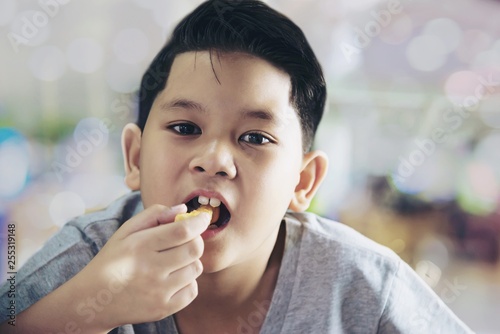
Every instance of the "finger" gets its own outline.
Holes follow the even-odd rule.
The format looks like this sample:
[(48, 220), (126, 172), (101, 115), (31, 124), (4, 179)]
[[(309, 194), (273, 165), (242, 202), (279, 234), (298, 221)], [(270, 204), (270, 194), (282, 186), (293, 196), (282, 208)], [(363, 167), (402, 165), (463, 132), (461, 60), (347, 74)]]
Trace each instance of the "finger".
[(136, 242), (143, 242), (147, 244), (149, 248), (158, 251), (164, 251), (184, 244), (194, 239), (206, 230), (210, 223), (210, 216), (206, 213), (201, 213), (200, 215), (178, 222), (174, 222), (137, 232), (134, 236)]
[(169, 207), (157, 204), (146, 209), (130, 219), (122, 225), (122, 226), (116, 233), (123, 238), (137, 232), (170, 222), (172, 222), (177, 214), (186, 212), (187, 208), (185, 204), (178, 205), (173, 207)]
[(177, 312), (191, 303), (198, 294), (198, 287), (196, 279), (202, 273), (203, 269), (201, 261), (197, 261), (172, 273), (167, 281), (169, 286), (174, 292), (169, 298), (169, 303), (172, 313)]
[(166, 297), (171, 298), (176, 292), (180, 290), (191, 282), (195, 280), (202, 274), (203, 270), (203, 266), (200, 260), (198, 259), (170, 273), (167, 278), (165, 282), (168, 286), (170, 291), (172, 291), (171, 295)]
[(178, 291), (170, 298), (169, 303), (168, 314), (173, 314), (178, 312), (187, 306), (197, 297), (198, 293), (198, 286), (196, 281), (189, 282), (189, 284)]
[(198, 260), (202, 257), (204, 249), (204, 242), (200, 235), (196, 237), (196, 238), (184, 244), (165, 251), (157, 252), (150, 257), (151, 263), (167, 275), (188, 265)]

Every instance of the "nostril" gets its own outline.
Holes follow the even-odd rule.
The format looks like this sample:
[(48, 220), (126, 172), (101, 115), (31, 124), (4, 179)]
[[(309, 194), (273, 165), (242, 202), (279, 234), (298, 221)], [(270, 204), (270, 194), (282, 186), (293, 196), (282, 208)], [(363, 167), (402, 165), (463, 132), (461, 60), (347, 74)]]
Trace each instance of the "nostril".
[(228, 174), (227, 173), (223, 171), (220, 171), (216, 173), (217, 175), (224, 176), (228, 176)]
[(201, 166), (197, 166), (194, 168), (196, 171), (203, 172), (205, 171), (204, 168), (200, 167)]

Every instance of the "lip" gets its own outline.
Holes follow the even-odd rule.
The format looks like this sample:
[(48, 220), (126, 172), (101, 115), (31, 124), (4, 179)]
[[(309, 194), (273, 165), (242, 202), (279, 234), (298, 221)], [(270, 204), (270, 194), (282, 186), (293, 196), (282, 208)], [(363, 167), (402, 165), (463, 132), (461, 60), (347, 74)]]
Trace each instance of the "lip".
[(201, 235), (202, 239), (206, 241), (212, 238), (213, 238), (225, 229), (229, 224), (226, 224), (216, 229), (210, 230), (212, 229), (208, 229), (204, 231)]

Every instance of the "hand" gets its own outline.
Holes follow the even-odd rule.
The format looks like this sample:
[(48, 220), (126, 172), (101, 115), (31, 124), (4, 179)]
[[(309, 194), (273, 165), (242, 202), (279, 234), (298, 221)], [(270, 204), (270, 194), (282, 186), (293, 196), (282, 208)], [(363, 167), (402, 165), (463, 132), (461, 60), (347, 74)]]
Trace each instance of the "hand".
[(204, 244), (200, 234), (206, 230), (210, 222), (209, 214), (204, 213), (179, 222), (173, 222), (176, 214), (186, 212), (186, 205), (170, 208), (160, 205), (154, 205), (128, 220), (108, 241), (102, 249), (90, 263), (77, 275), (79, 283), (89, 288), (84, 289), (90, 293), (88, 298), (81, 301), (77, 307), (77, 313), (85, 318), (85, 322), (90, 323), (94, 321), (98, 327), (109, 330), (124, 324), (148, 322), (160, 320), (184, 308), (197, 296), (198, 290), (196, 279), (202, 272), (202, 265), (200, 259), (203, 253)]

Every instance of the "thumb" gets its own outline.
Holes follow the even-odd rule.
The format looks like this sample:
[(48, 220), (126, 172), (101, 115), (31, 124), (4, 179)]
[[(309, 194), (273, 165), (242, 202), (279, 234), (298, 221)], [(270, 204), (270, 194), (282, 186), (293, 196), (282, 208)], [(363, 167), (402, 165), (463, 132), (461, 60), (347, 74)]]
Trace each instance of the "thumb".
[(119, 234), (122, 239), (136, 232), (164, 224), (173, 222), (177, 214), (187, 212), (187, 208), (185, 204), (177, 205), (173, 207), (169, 207), (157, 204), (148, 208), (131, 218), (122, 225), (115, 234)]

